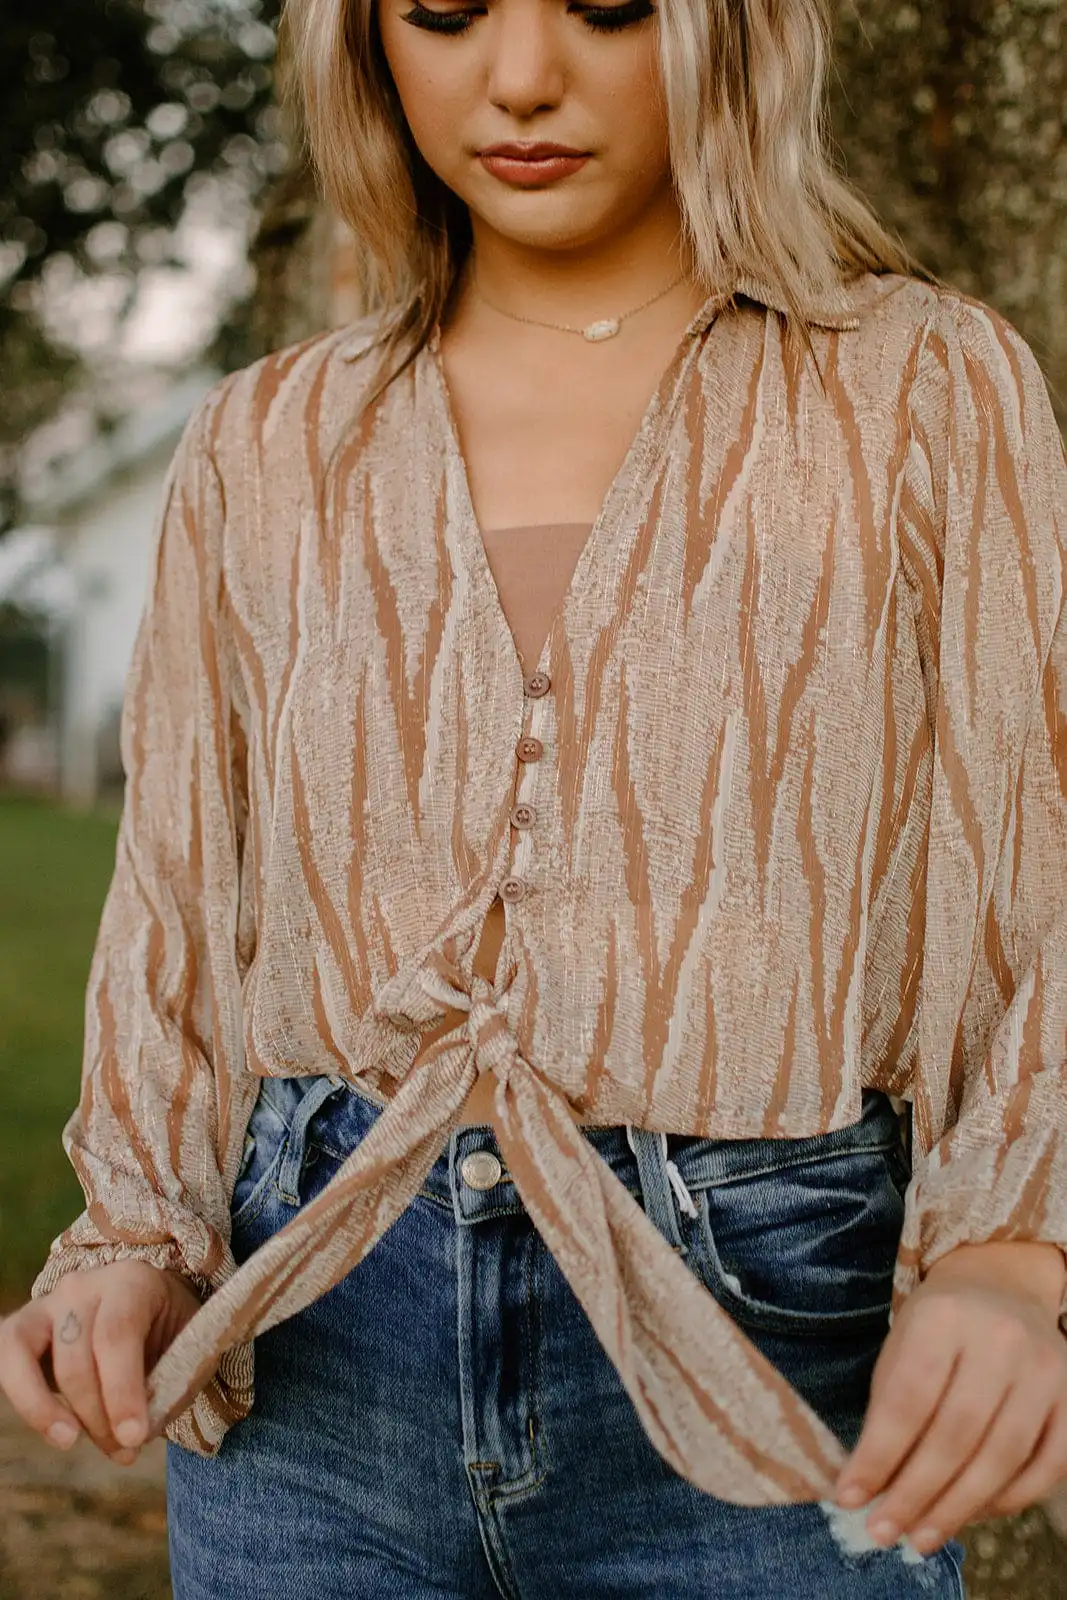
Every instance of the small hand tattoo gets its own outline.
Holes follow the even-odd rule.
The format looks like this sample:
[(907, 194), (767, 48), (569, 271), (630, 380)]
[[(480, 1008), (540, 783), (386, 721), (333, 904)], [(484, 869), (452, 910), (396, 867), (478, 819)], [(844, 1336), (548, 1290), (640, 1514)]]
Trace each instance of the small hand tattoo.
[(82, 1326), (76, 1314), (71, 1310), (59, 1331), (59, 1337), (62, 1342), (70, 1344), (76, 1341), (83, 1331)]

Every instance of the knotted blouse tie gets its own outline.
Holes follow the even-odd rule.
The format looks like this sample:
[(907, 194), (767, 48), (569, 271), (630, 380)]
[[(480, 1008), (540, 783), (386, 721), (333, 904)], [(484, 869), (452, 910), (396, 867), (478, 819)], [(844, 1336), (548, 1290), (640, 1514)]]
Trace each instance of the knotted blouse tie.
[[(465, 1019), (433, 1041), (329, 1183), (213, 1293), (161, 1358), (148, 1379), (150, 1428), (155, 1432), (190, 1403), (211, 1378), (223, 1352), (300, 1312), (352, 1271), (416, 1195), (460, 1119), (461, 1110), (478, 1075), (494, 1074), (493, 1128), (511, 1180), (619, 1374), (655, 1447), (675, 1469), (702, 1490), (737, 1503), (766, 1504), (826, 1498), (846, 1457), (841, 1444), (812, 1409), (744, 1335), (668, 1242), (576, 1124), (563, 1094), (522, 1054), (507, 1018), (507, 992), (477, 974), (470, 978), (435, 949), (417, 968), (397, 974), (381, 988), (374, 1011), (409, 1033), (441, 1018), (444, 1006), (466, 1012)], [(704, 1332), (696, 1342), (679, 1333), (678, 1311)]]

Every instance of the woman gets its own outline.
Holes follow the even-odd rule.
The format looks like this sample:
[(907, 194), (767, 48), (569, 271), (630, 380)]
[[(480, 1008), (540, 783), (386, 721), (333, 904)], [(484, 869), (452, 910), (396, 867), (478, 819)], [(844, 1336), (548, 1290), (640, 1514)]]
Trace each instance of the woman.
[(332, 199), (366, 242), (376, 313), (224, 378), (198, 410), (175, 457), (125, 708), (127, 801), (91, 977), (82, 1101), (64, 1136), (88, 1200), (0, 1339), (0, 1381), (31, 1427), (79, 1426), (118, 1461), (166, 1426), (172, 1567), (178, 1600), (227, 1595), (867, 1596), (962, 1594), (960, 1527), (1031, 1503), (1067, 1473), (1067, 1181), (1063, 1153), (1067, 839), (1062, 446), (1035, 356), (1002, 317), (915, 269), (826, 164), (820, 141), (825, 21), (816, 0), (615, 0), (596, 8), (561, 0), (291, 0), (285, 26), (314, 156)]

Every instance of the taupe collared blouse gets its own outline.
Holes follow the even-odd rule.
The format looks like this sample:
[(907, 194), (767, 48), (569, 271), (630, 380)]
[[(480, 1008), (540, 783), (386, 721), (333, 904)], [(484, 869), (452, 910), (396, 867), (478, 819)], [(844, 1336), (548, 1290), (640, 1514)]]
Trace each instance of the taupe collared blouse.
[[(309, 1304), (354, 1267), (418, 1192), (479, 1073), (495, 1078), (494, 1131), (522, 1201), (588, 1315), (658, 1451), (687, 1480), (729, 1501), (760, 1504), (824, 1496), (845, 1456), (834, 1436), (720, 1307), (594, 1150), (571, 1115), (704, 1137), (799, 1137), (855, 1122), (868, 1084), (914, 1103), (914, 1164), (893, 1290), (896, 1308), (935, 1259), (965, 1240), (1036, 1239), (1067, 1246), (1067, 625), (1063, 619), (1067, 463), (1042, 372), (1021, 334), (987, 305), (909, 277), (864, 274), (815, 320), (819, 376), (764, 286), (741, 278), (736, 299), (713, 295), (684, 332), (580, 555), (533, 672), (521, 668), (476, 523), (435, 339), (363, 414), (380, 328), (371, 320), (289, 347), (219, 381), (190, 422), (171, 468), (157, 530), (158, 551), (123, 708), (126, 801), (88, 986), (81, 1100), (63, 1135), (87, 1208), (54, 1243), (34, 1296), (69, 1272), (131, 1256), (184, 1273), (207, 1301), (150, 1374), (150, 1419), (175, 1441), (208, 1455), (253, 1404), (253, 1337)], [(230, 1249), (229, 1204), (261, 1076), (333, 1073), (386, 1108), (329, 1185), (238, 1270)], [(489, 905), (507, 882), (506, 929), (494, 983), (471, 963)], [(451, 1006), (466, 1014), (409, 1072), (423, 1034)], [(520, 832), (508, 820), (517, 794), (537, 819)]]

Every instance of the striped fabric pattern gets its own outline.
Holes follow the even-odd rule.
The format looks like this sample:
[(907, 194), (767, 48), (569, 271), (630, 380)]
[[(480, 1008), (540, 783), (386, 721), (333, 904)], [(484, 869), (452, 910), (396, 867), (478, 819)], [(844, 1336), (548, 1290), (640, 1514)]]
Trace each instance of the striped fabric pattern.
[[(529, 694), (476, 523), (436, 337), (368, 410), (361, 405), (382, 331), (372, 318), (285, 349), (219, 381), (189, 423), (169, 474), (121, 726), (128, 791), (87, 991), (81, 1099), (63, 1134), (87, 1207), (54, 1243), (33, 1295), (73, 1271), (132, 1256), (186, 1274), (206, 1303), (150, 1374), (151, 1419), (175, 1441), (208, 1455), (253, 1404), (253, 1338), (314, 1300), (357, 1264), (416, 1194), (479, 1074), (493, 1075), (494, 1129), (509, 1172), (665, 1460), (697, 1486), (735, 1503), (766, 1504), (826, 1495), (844, 1455), (828, 1429), (715, 1302), (586, 1140), (573, 1117), (716, 1138), (806, 1136), (855, 1122), (864, 1085), (913, 1101), (915, 1160), (893, 1290), (896, 1308), (938, 1257), (964, 1241), (1041, 1238), (1067, 1248), (1067, 626), (1063, 618), (1067, 460), (1035, 354), (1005, 318), (977, 300), (900, 276), (862, 274), (814, 319), (818, 372), (765, 286), (747, 278), (707, 301), (678, 344), (580, 555), (538, 661), (551, 689)], [(385, 1111), (323, 1192), (238, 1270), (230, 1250), (229, 1203), (261, 1075), (333, 1074), (368, 1091)], [(493, 982), (472, 961), (488, 908), (506, 877), (520, 877)], [(516, 800), (535, 807), (533, 828), (509, 825)], [(540, 759), (518, 760), (520, 739), (540, 740)], [(449, 1007), (461, 1024), (424, 1040)]]

